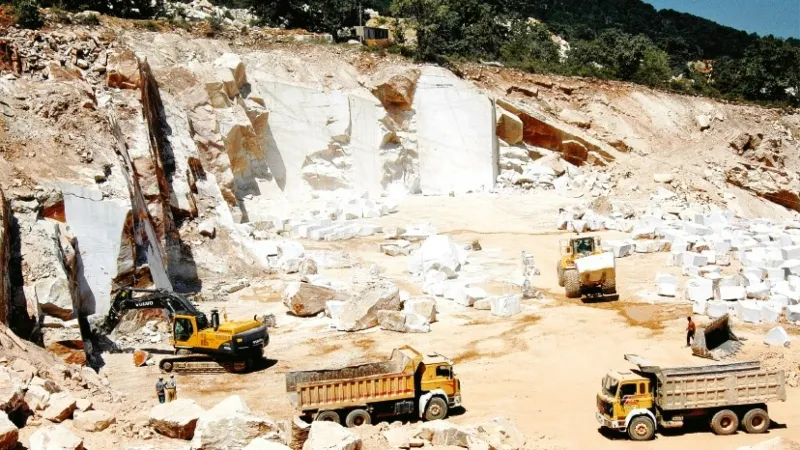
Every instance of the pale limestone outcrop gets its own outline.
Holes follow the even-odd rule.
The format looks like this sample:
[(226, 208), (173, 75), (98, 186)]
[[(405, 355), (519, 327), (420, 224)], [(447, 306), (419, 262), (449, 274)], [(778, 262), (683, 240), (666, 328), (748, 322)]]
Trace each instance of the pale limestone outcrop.
[(131, 213), (130, 203), (123, 200), (105, 199), (99, 190), (69, 185), (62, 185), (66, 219), (78, 241), (81, 254), (81, 275), (78, 279), (78, 288), (81, 300), (80, 308), (83, 313), (104, 315), (109, 311), (114, 280), (134, 270), (134, 249), (133, 244), (125, 232), (125, 226)]
[(24, 290), (29, 316), (37, 318), (44, 314), (64, 320), (70, 320), (73, 314), (75, 301), (75, 280), (77, 272), (73, 239), (66, 235), (62, 244), (62, 230), (57, 222), (47, 219), (41, 219), (20, 231), (23, 262), (23, 270)]
[(495, 113), (492, 102), (475, 88), (445, 69), (437, 67), (426, 66), (421, 69), (417, 92), (414, 98), (417, 146), (416, 151), (419, 156), (421, 192), (429, 195), (446, 194), (450, 192), (463, 193), (470, 191), (487, 191), (493, 187), (497, 175)]

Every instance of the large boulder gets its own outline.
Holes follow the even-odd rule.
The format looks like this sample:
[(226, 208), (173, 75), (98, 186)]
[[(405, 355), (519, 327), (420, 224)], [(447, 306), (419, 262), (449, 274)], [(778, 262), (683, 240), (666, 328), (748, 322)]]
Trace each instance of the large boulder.
[(14, 411), (23, 405), (24, 397), (24, 392), (22, 380), (14, 373), (4, 367), (0, 367), (0, 411), (9, 413)]
[(47, 408), (42, 413), (42, 417), (52, 422), (57, 423), (63, 422), (71, 417), (76, 407), (76, 399), (67, 391), (51, 395)]
[(301, 281), (308, 282), (311, 277), (318, 274), (318, 266), (315, 260), (310, 258), (304, 258), (299, 267), (299, 272), (301, 277)]
[(107, 71), (106, 81), (109, 87), (113, 88), (128, 89), (137, 89), (140, 85), (140, 77), (138, 60), (135, 54), (129, 50), (123, 50), (120, 52), (109, 52), (108, 57)]
[(28, 361), (22, 358), (16, 358), (13, 363), (11, 367), (23, 380), (26, 385), (30, 383), (33, 378), (38, 375), (38, 369)]
[(0, 412), (0, 449), (10, 449), (16, 447), (18, 440), (18, 429), (14, 423), (10, 420), (5, 412)]
[(409, 273), (416, 274), (426, 273), (430, 270), (437, 270), (443, 272), (450, 278), (456, 277), (456, 273), (466, 261), (466, 252), (455, 244), (449, 236), (441, 235), (435, 235), (427, 237), (420, 248), (411, 253), (410, 259), (408, 265)]
[(196, 404), (194, 400), (188, 399), (179, 399), (172, 402), (157, 405), (151, 411), (149, 418), (149, 424), (160, 434), (173, 438), (190, 440), (194, 436), (197, 423), (199, 418), (205, 411), (202, 407)]
[(254, 439), (259, 437), (268, 440), (281, 441), (280, 428), (271, 419), (254, 415), (241, 397), (237, 395), (228, 397), (200, 416), (191, 444), (191, 449), (214, 450), (220, 450), (239, 449), (243, 448)]
[(355, 295), (340, 309), (337, 329), (341, 331), (357, 331), (377, 326), (379, 324), (378, 311), (399, 311), (401, 307), (400, 292), (397, 286), (386, 280), (381, 280), (376, 282), (369, 283)]
[(430, 331), (430, 324), (425, 317), (415, 314), (402, 311), (378, 311), (378, 320), (381, 328), (385, 330), (408, 333), (422, 333)]
[(47, 406), (50, 398), (50, 394), (43, 386), (37, 385), (30, 385), (24, 395), (24, 401), (30, 411), (37, 411), (44, 410)]
[(78, 429), (89, 432), (99, 432), (104, 430), (117, 421), (114, 416), (107, 412), (98, 410), (91, 410), (93, 411), (80, 412), (76, 412), (73, 421), (73, 426)]
[(334, 422), (320, 421), (316, 421), (312, 423), (308, 439), (303, 446), (303, 450), (360, 450), (362, 447), (362, 440), (351, 431)]
[(522, 449), (525, 444), (525, 440), (524, 436), (520, 431), (509, 419), (502, 417), (495, 417), (488, 421), (479, 425), (476, 430), (480, 439), (488, 443), (493, 448), (497, 450), (513, 450)]
[(436, 299), (429, 297), (411, 297), (404, 304), (404, 311), (409, 314), (415, 314), (424, 317), (428, 323), (436, 322)]
[(291, 435), (288, 442), (292, 450), (302, 450), (304, 443), (308, 440), (308, 436), (310, 432), (311, 424), (303, 420), (302, 418), (295, 416), (291, 423), (290, 429)]
[(224, 71), (229, 73), (229, 76), (225, 76), (225, 79), (232, 79), (232, 85), (225, 84), (228, 95), (232, 98), (236, 96), (241, 88), (247, 83), (246, 72), (245, 67), (239, 56), (233, 53), (225, 53), (214, 61), (214, 66), (219, 70)]
[(510, 145), (515, 145), (521, 143), (523, 140), (523, 131), (524, 127), (523, 123), (519, 117), (501, 107), (497, 107), (496, 132), (498, 137)]
[(68, 263), (75, 260), (69, 257), (75, 250), (68, 245), (62, 245), (62, 233), (58, 223), (44, 218), (35, 222), (26, 232), (22, 233), (21, 246), (25, 259), (26, 269), (23, 274), (24, 282), (24, 292), (28, 308), (28, 313), (32, 318), (44, 314), (64, 320), (72, 319), (74, 303), (76, 267)]
[(344, 299), (344, 295), (332, 288), (301, 282), (291, 282), (287, 287), (283, 295), (283, 302), (292, 314), (302, 317), (307, 317), (314, 316), (325, 310), (325, 305), (327, 301)]
[(503, 317), (510, 317), (521, 312), (520, 298), (511, 294), (506, 296), (494, 297), (490, 299), (490, 307), (492, 315)]
[(394, 108), (398, 108), (402, 110), (409, 110), (411, 109), (418, 79), (420, 75), (420, 71), (416, 68), (400, 69), (390, 66), (379, 71), (374, 75), (371, 88), (372, 94), (379, 99), (385, 108), (389, 109)]
[(68, 429), (62, 425), (44, 427), (40, 428), (31, 435), (29, 447), (30, 450), (83, 450), (83, 440)]
[(443, 420), (433, 420), (435, 421), (426, 422), (421, 425), (415, 436), (429, 442), (434, 446), (455, 446), (469, 448), (470, 438), (471, 434), (470, 431)]

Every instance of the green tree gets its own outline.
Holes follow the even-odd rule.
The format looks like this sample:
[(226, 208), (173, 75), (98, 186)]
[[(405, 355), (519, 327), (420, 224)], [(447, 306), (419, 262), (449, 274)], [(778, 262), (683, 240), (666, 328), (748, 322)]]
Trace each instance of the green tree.
[(714, 62), (714, 71), (715, 87), (721, 91), (735, 97), (739, 97), (750, 100), (771, 101), (786, 101), (798, 105), (798, 94), (800, 94), (800, 49), (786, 41), (769, 36), (758, 41), (745, 50), (744, 57), (739, 59), (727, 58), (721, 58)]
[(572, 73), (637, 82), (654, 85), (664, 85), (668, 80), (670, 72), (667, 54), (656, 47), (650, 39), (643, 35), (632, 36), (615, 29), (609, 29), (604, 31), (595, 39), (591, 41), (579, 41), (574, 45), (569, 55), (569, 63), (572, 69)]
[(17, 0), (13, 3), (17, 25), (24, 28), (33, 29), (40, 28), (45, 24), (39, 10), (39, 3), (35, 0)]
[(656, 87), (663, 87), (667, 85), (671, 76), (671, 71), (669, 66), (667, 53), (659, 49), (653, 45), (649, 45), (644, 51), (642, 59), (632, 79), (634, 82)]
[(543, 72), (553, 68), (559, 59), (558, 47), (552, 40), (550, 34), (545, 26), (540, 24), (532, 24), (525, 20), (516, 19), (512, 22), (509, 34), (500, 51), (501, 60), (507, 65), (534, 72)]
[(395, 16), (409, 18), (417, 31), (417, 59), (435, 61), (442, 57), (456, 56), (474, 58), (496, 58), (505, 39), (505, 30), (501, 24), (504, 20), (504, 16), (499, 14), (491, 3), (477, 0), (393, 0), (392, 11)]

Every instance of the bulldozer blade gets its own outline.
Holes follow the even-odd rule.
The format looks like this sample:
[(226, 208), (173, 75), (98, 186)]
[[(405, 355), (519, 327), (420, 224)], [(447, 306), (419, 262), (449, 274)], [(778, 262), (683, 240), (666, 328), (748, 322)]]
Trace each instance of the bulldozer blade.
[(696, 334), (692, 349), (693, 354), (700, 357), (716, 360), (724, 359), (731, 356), (739, 351), (743, 345), (742, 340), (736, 336), (731, 327), (727, 314), (715, 320), (705, 327), (701, 329)]

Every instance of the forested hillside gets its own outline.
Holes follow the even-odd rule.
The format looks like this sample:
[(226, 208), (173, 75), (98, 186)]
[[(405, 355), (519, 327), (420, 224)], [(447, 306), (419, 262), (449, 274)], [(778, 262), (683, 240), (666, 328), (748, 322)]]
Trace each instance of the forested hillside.
[[(653, 6), (640, 0), (272, 0), (216, 0), (219, 5), (252, 9), (263, 25), (305, 29), (337, 35), (338, 29), (359, 24), (359, 8), (376, 10), (388, 18), (384, 23), (417, 29), (417, 42), (401, 50), (420, 60), (442, 62), (458, 59), (489, 59), (532, 72), (586, 76), (635, 82), (665, 89), (731, 99), (796, 105), (800, 103), (800, 41), (750, 34), (695, 16), (670, 10), (657, 11)], [(92, 9), (108, 14), (157, 17), (159, 6), (152, 7), (150, 0), (42, 0), (41, 6), (60, 6), (67, 9)], [(696, 73), (687, 67), (687, 62), (713, 59), (713, 74)], [(551, 39), (553, 33), (569, 41), (570, 49), (565, 55)], [(36, 0), (15, 0), (18, 5), (36, 5)], [(409, 19), (401, 23), (395, 17)]]
[[(632, 81), (657, 87), (718, 97), (797, 104), (800, 91), (800, 40), (757, 36), (695, 16), (670, 10), (657, 11), (653, 6), (640, 0), (488, 0), (334, 0), (261, 2), (257, 0), (230, 0), (250, 4), (265, 22), (274, 25), (301, 26), (315, 30), (333, 32), (342, 27), (356, 24), (358, 19), (357, 3), (391, 16), (410, 18), (419, 35), (415, 55), (418, 59), (440, 61), (444, 58), (497, 59), (508, 65), (535, 72), (556, 73)], [(687, 68), (688, 61), (714, 59), (713, 77), (695, 73)], [(557, 46), (548, 38), (551, 32), (564, 38), (572, 45), (566, 58), (559, 58)], [(541, 25), (531, 24), (527, 18), (539, 19)]]

